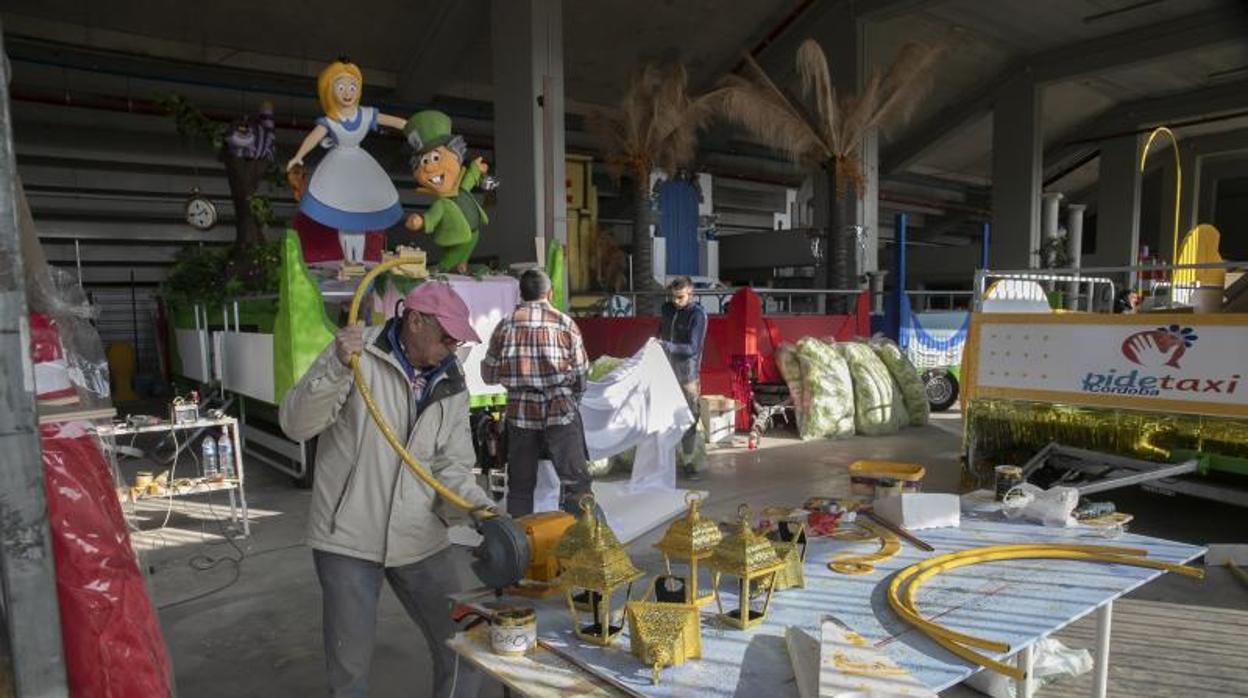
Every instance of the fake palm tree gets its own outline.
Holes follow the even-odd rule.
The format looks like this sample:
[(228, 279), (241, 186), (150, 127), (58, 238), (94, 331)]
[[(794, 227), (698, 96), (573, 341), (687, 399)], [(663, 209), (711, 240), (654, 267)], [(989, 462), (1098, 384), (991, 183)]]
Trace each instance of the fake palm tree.
[(917, 43), (905, 44), (887, 71), (874, 70), (860, 94), (838, 94), (833, 87), (826, 57), (818, 42), (808, 39), (797, 49), (796, 66), (802, 85), (801, 100), (792, 96), (776, 84), (748, 54), (741, 72), (727, 76), (715, 94), (723, 117), (744, 127), (759, 141), (778, 150), (812, 171), (826, 171), (832, 179), (832, 224), (825, 232), (829, 287), (841, 289), (857, 288), (856, 231), (849, 217), (854, 199), (861, 196), (866, 181), (860, 165), (862, 145), (871, 131), (896, 118), (907, 118), (925, 93), (930, 72), (941, 49)]
[[(634, 225), (632, 239), (638, 291), (654, 291), (652, 243), (650, 237), (652, 191), (649, 184), (650, 173), (657, 168), (671, 176), (679, 169), (692, 163), (696, 157), (698, 132), (714, 116), (713, 94), (692, 97), (688, 91), (688, 77), (684, 65), (647, 63), (635, 70), (618, 105), (611, 107), (594, 107), (586, 115), (586, 126), (602, 147), (608, 171), (616, 180), (628, 173), (634, 184)], [(642, 308), (650, 308), (650, 303), (642, 303)]]

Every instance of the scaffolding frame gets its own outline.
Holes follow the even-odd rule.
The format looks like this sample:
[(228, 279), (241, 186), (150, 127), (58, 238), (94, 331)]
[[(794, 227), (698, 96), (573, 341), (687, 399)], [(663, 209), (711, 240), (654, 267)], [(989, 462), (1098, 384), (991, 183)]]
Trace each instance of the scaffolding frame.
[[(0, 588), (2, 602), (0, 609), (9, 664), (0, 670), (11, 675), (13, 695), (36, 698), (68, 695), (53, 557), (44, 487), (28, 322), (24, 264), (20, 247), (16, 172), (9, 95), (9, 64), (6, 58), (0, 64), (0, 387), (0, 453), (4, 453), (0, 470)], [(2, 31), (0, 31), (0, 57), (5, 56)]]

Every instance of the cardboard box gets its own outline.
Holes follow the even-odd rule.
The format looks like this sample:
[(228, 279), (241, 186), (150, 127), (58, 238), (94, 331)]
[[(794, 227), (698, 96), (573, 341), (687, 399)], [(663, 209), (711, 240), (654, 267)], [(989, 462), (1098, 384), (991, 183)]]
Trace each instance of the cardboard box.
[(699, 403), (701, 424), (707, 444), (716, 444), (731, 442), (732, 438), (735, 433), (735, 413), (738, 408), (738, 403), (730, 398), (718, 395), (701, 396)]

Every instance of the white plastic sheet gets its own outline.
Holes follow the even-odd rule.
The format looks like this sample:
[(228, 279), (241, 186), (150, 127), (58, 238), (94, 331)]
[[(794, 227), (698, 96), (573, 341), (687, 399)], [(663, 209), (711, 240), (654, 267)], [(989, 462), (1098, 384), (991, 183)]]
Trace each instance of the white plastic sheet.
[(666, 356), (657, 340), (651, 339), (643, 348), (600, 380), (589, 383), (580, 407), (590, 459), (609, 457), (633, 447), (637, 448), (631, 479), (632, 490), (656, 489), (675, 490), (675, 449), (685, 431), (695, 422)]
[[(637, 447), (629, 489), (633, 491), (652, 490), (675, 491), (675, 450), (684, 432), (694, 423), (694, 419), (665, 354), (657, 341), (652, 339), (643, 348), (600, 379), (589, 383), (580, 408), (590, 460), (606, 458)], [(539, 467), (538, 480), (535, 490), (535, 510), (542, 511), (543, 503), (558, 502), (558, 480), (549, 462), (542, 462)]]

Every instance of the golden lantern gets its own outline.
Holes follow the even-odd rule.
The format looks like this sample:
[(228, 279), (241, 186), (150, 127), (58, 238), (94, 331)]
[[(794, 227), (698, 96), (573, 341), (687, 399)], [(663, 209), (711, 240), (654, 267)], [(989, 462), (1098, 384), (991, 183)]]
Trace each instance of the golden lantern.
[(660, 671), (663, 667), (679, 665), (687, 660), (701, 658), (700, 620), (697, 605), (644, 602), (628, 602), (626, 606), (626, 617), (629, 629), (630, 651), (645, 665), (652, 668), (652, 683), (658, 684)]
[[(773, 542), (755, 532), (750, 523), (750, 508), (743, 504), (739, 509), (739, 523), (737, 529), (725, 538), (716, 548), (707, 565), (714, 571), (713, 586), (716, 593), (720, 618), (726, 623), (741, 629), (745, 629), (761, 623), (767, 613), (774, 588), (776, 575), (785, 565), (777, 556)], [(739, 584), (739, 608), (724, 612), (722, 596), (718, 592), (722, 574), (738, 578)], [(761, 609), (755, 610), (750, 604), (751, 590), (764, 597)]]
[[(582, 513), (571, 526), (564, 531), (553, 551), (553, 556), (560, 568), (566, 567), (567, 563), (576, 552), (587, 547), (593, 523), (599, 518), (593, 494), (585, 494), (579, 502)], [(590, 591), (581, 591), (574, 600), (577, 610), (590, 612)], [(610, 526), (603, 526), (600, 533), (609, 545), (616, 546), (621, 545)]]
[(699, 506), (702, 498), (694, 492), (686, 494), (687, 510), (685, 515), (670, 524), (662, 539), (653, 546), (663, 553), (667, 575), (672, 576), (672, 559), (683, 560), (687, 568), (684, 587), (684, 603), (700, 606), (715, 600), (716, 594), (714, 587), (705, 595), (699, 594), (699, 581), (698, 572), (699, 562), (710, 557), (723, 538), (717, 523), (700, 515)]
[(775, 548), (777, 556), (785, 565), (778, 573), (775, 580), (775, 592), (791, 588), (804, 588), (804, 561), (806, 556), (807, 542), (804, 521), (792, 519), (782, 519), (776, 522), (776, 529), (769, 534)]
[[(553, 552), (554, 557), (561, 562), (567, 562), (577, 551), (586, 547), (590, 534), (592, 523), (597, 517), (595, 510), (595, 501), (593, 495), (587, 494), (580, 499), (579, 503), (582, 513), (573, 524), (564, 531)], [(609, 527), (603, 527), (602, 532), (603, 538), (613, 545), (619, 545), (618, 539)]]
[[(612, 617), (611, 608), (612, 596), (619, 587), (627, 585), (626, 598), (631, 595), (632, 583), (645, 574), (633, 565), (626, 551), (606, 525), (593, 516), (591, 510), (589, 524), (589, 534), (583, 545), (566, 561), (561, 578), (564, 585), (569, 610), (577, 636), (588, 642), (605, 646), (610, 644), (623, 627), (611, 625)], [(592, 622), (582, 626), (581, 612), (585, 607), (578, 609), (578, 590), (588, 593), (587, 604)]]

